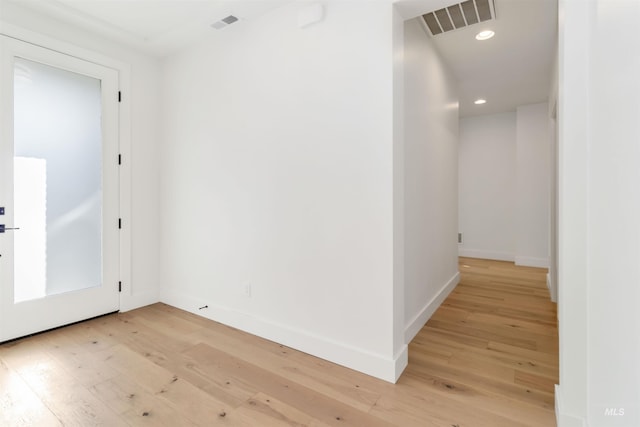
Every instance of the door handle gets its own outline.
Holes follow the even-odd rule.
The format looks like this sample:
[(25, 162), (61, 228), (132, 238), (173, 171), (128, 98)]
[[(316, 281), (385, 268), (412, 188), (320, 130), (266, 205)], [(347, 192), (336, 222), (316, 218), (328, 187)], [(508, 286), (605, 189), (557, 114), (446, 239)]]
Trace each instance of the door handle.
[(5, 231), (19, 230), (19, 228), (13, 227), (7, 227), (3, 224), (0, 224), (0, 233), (5, 233)]

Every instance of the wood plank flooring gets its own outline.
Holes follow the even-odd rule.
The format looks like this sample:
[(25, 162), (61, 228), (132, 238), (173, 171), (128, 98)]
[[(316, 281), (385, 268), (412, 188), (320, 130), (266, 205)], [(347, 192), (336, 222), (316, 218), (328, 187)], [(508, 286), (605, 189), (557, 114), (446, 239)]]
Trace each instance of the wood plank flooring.
[(516, 267), (511, 263), (460, 258), (461, 282), (410, 345), (408, 367), (396, 386), (159, 303), (130, 312), (106, 316), (0, 346), (0, 426), (310, 426), (427, 426), (446, 427), (555, 426), (553, 385), (558, 382), (558, 349), (555, 307), (550, 301), (545, 284), (546, 270)]

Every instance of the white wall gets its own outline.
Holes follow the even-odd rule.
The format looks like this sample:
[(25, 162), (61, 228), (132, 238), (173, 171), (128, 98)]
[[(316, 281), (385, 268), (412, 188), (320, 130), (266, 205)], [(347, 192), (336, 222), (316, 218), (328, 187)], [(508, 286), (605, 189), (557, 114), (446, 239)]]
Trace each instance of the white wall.
[[(404, 168), (405, 160), (404, 156), (405, 144), (404, 122), (405, 118), (404, 65), (405, 61), (404, 34), (405, 19), (402, 14), (402, 10), (395, 4), (392, 12), (393, 84), (393, 283), (394, 341), (393, 346), (408, 356), (404, 349), (408, 341), (405, 338), (405, 260), (404, 256), (405, 244), (405, 202), (404, 197), (405, 173)], [(405, 365), (408, 361), (397, 362)]]
[[(630, 0), (613, 2), (599, 0), (593, 10), (596, 15), (591, 27), (590, 88), (589, 92), (590, 126), (588, 169), (588, 253), (587, 257), (588, 291), (588, 417), (590, 427), (640, 426), (640, 140), (640, 38), (635, 27), (640, 19), (640, 2)], [(625, 408), (625, 416), (607, 416), (605, 410), (612, 408)]]
[(549, 271), (547, 275), (547, 284), (550, 291), (552, 301), (557, 303), (558, 287), (558, 178), (558, 77), (558, 52), (556, 51), (554, 62), (552, 69), (552, 83), (550, 87), (548, 106), (550, 145), (549, 156), (550, 160), (549, 211)]
[(515, 264), (547, 268), (549, 264), (549, 183), (551, 174), (550, 165), (550, 149), (551, 137), (549, 130), (548, 103), (543, 103), (517, 107), (516, 140), (516, 192), (515, 227), (516, 231)]
[(516, 236), (516, 114), (512, 112), (498, 114), (460, 118), (459, 175), (459, 230), (463, 235), (463, 242), (459, 246), (460, 256), (515, 261)]
[[(129, 98), (126, 105), (130, 126), (128, 130), (130, 143), (130, 152), (124, 152), (123, 173), (130, 177), (131, 188), (125, 188), (124, 195), (129, 200), (131, 217), (124, 217), (125, 233), (130, 233), (130, 245), (123, 248), (128, 262), (130, 253), (131, 265), (124, 265), (128, 279), (124, 281), (120, 309), (127, 310), (158, 301), (159, 295), (158, 276), (159, 250), (159, 203), (158, 166), (159, 76), (159, 64), (157, 60), (71, 26), (22, 8), (12, 3), (2, 2), (0, 19), (5, 29), (11, 28), (19, 34), (41, 34), (56, 44), (56, 49), (64, 51), (66, 45), (84, 49), (99, 56), (125, 64), (128, 69), (125, 76), (120, 76), (121, 87), (128, 87), (122, 96)], [(38, 37), (38, 42), (46, 40)]]
[(548, 267), (549, 257), (549, 193), (551, 136), (549, 131), (548, 103), (519, 106), (515, 112), (460, 118), (459, 187), (459, 229), (463, 236), (463, 242), (458, 247), (461, 256), (512, 261), (519, 265), (539, 267)]
[(458, 99), (453, 74), (449, 72), (424, 29), (419, 17), (405, 22), (404, 43), (404, 101), (405, 121), (404, 172), (404, 213), (405, 237), (404, 252), (406, 341), (411, 340), (459, 281), (457, 237), (458, 130)]
[(393, 124), (392, 7), (386, 2), (331, 2), (326, 5), (324, 21), (303, 29), (297, 28), (297, 13), (304, 5), (293, 3), (253, 21), (240, 22), (213, 34), (201, 44), (164, 61), (164, 91), (162, 177), (162, 215), (161, 272), (163, 301), (347, 366), (394, 382), (406, 363), (406, 345), (394, 346), (393, 193)]
[(640, 83), (637, 77), (640, 73), (640, 42), (634, 26), (640, 18), (640, 3), (635, 1), (561, 0), (559, 112), (560, 135), (559, 144), (559, 293), (560, 383), (556, 391), (558, 426), (629, 427), (640, 425), (640, 311), (638, 307), (640, 300), (640, 195), (637, 188), (640, 177)]

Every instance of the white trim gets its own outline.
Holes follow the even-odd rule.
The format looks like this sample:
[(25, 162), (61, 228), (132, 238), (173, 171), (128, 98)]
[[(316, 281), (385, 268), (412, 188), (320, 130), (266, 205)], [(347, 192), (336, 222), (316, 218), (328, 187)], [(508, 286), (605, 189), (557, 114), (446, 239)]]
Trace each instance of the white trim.
[(374, 353), (343, 343), (334, 341), (291, 326), (282, 324), (241, 311), (225, 307), (215, 305), (187, 295), (163, 292), (160, 298), (162, 302), (172, 306), (275, 342), (378, 378), (394, 384), (406, 366), (408, 357), (406, 344), (393, 358)]
[(561, 401), (559, 386), (560, 385), (556, 384), (554, 386), (554, 395), (555, 407), (556, 423), (558, 427), (560, 426), (560, 419)]
[(587, 423), (585, 419), (568, 414), (564, 413), (563, 410), (560, 386), (557, 383), (555, 386), (555, 407), (556, 421), (557, 427), (587, 427)]
[(512, 262), (516, 260), (513, 254), (504, 252), (492, 251), (479, 250), (473, 249), (459, 248), (459, 256), (465, 257), (494, 260), (503, 261), (508, 261)]
[(127, 292), (125, 297), (124, 286), (123, 284), (123, 293), (121, 294), (120, 306), (120, 312), (125, 312), (160, 302), (158, 292), (150, 291), (151, 292), (138, 293), (130, 294)]
[(519, 266), (535, 267), (540, 268), (549, 268), (549, 262), (548, 258), (524, 257), (526, 256), (515, 256), (515, 264)]
[(459, 256), (464, 257), (493, 260), (514, 262), (517, 266), (523, 266), (543, 268), (549, 268), (549, 258), (539, 258), (535, 257), (519, 256), (509, 253), (494, 251), (490, 251), (471, 249), (467, 249), (459, 247)]
[[(120, 144), (119, 151), (122, 161), (120, 167), (120, 216), (124, 224), (120, 232), (120, 279), (122, 283), (122, 291), (120, 295), (120, 308), (134, 307), (141, 298), (133, 294), (132, 277), (132, 206), (131, 139), (131, 65), (127, 65), (120, 70), (120, 90), (122, 97), (120, 104)], [(157, 302), (157, 296), (153, 302)]]
[(405, 327), (405, 342), (408, 343), (414, 338), (427, 322), (433, 314), (455, 287), (456, 287), (460, 280), (460, 273), (458, 271), (440, 290)]
[(550, 299), (552, 302), (557, 303), (557, 296), (552, 285), (551, 273), (547, 273), (546, 276), (546, 281), (547, 287), (549, 291)]
[(405, 344), (395, 356), (394, 354), (395, 368), (394, 379), (393, 383), (396, 383), (405, 369), (408, 365), (408, 345)]
[(129, 70), (130, 66), (123, 62), (67, 42), (61, 41), (49, 36), (26, 29), (0, 20), (0, 34), (55, 51), (68, 55), (76, 57), (85, 61), (92, 62), (100, 65), (118, 70), (125, 69)]
[[(123, 162), (120, 168), (120, 216), (123, 222), (123, 227), (120, 233), (120, 279), (122, 283), (122, 292), (120, 296), (120, 307), (133, 307), (138, 305), (137, 301), (143, 301), (146, 297), (132, 294), (131, 250), (132, 244), (131, 230), (130, 226), (132, 222), (131, 207), (131, 194), (132, 182), (130, 161), (131, 151), (131, 65), (126, 63), (78, 46), (32, 31), (23, 28), (0, 20), (0, 34), (48, 49), (114, 69), (118, 72), (119, 90), (124, 94), (119, 107), (119, 151), (123, 157)], [(112, 285), (117, 287), (117, 282)]]

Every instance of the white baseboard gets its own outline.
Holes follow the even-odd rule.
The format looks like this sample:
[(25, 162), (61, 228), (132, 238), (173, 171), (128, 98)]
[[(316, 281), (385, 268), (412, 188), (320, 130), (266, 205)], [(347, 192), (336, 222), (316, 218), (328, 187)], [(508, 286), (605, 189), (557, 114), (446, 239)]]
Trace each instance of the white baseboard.
[(563, 409), (560, 386), (557, 383), (555, 386), (555, 407), (556, 421), (557, 427), (587, 427), (586, 421), (582, 418), (577, 417), (564, 413)]
[(460, 281), (460, 273), (457, 272), (420, 311), (405, 327), (405, 343), (409, 343), (417, 334), (427, 322), (436, 310)]
[(495, 260), (502, 261), (508, 261), (513, 262), (515, 259), (514, 255), (510, 253), (501, 252), (470, 249), (463, 248), (459, 248), (459, 256), (464, 257), (474, 258)]
[(552, 302), (557, 303), (557, 296), (555, 292), (554, 291), (551, 278), (551, 274), (547, 272), (546, 277), (546, 281), (547, 287), (549, 291), (550, 299)]
[(548, 258), (542, 258), (522, 256), (515, 256), (511, 253), (492, 251), (479, 250), (473, 249), (459, 248), (459, 256), (464, 257), (484, 259), (494, 260), (515, 262), (516, 265), (521, 266), (544, 268), (549, 268), (549, 262)]
[(551, 275), (550, 273), (547, 273), (547, 286), (549, 290), (550, 298), (552, 302), (557, 303), (557, 283), (555, 286), (552, 282)]
[[(396, 382), (407, 365), (408, 361), (408, 348), (405, 344), (392, 359), (347, 344), (334, 341), (325, 337), (318, 336), (300, 329), (255, 316), (245, 312), (220, 306), (215, 306), (208, 302), (192, 297), (174, 293), (162, 292), (160, 300), (164, 303), (275, 342), (332, 362), (392, 383)], [(205, 305), (209, 305), (206, 309), (198, 310)]]
[(132, 295), (127, 295), (124, 288), (121, 295), (120, 304), (120, 312), (124, 312), (136, 309), (142, 307), (160, 302), (160, 300), (158, 292), (148, 292), (140, 293)]
[(548, 258), (524, 257), (526, 256), (515, 256), (515, 264), (519, 266), (523, 266), (543, 268), (549, 268), (549, 262)]
[(400, 377), (402, 373), (408, 365), (408, 345), (405, 344), (396, 355), (394, 355), (395, 366), (394, 379), (393, 381), (388, 381), (391, 382), (396, 383)]

